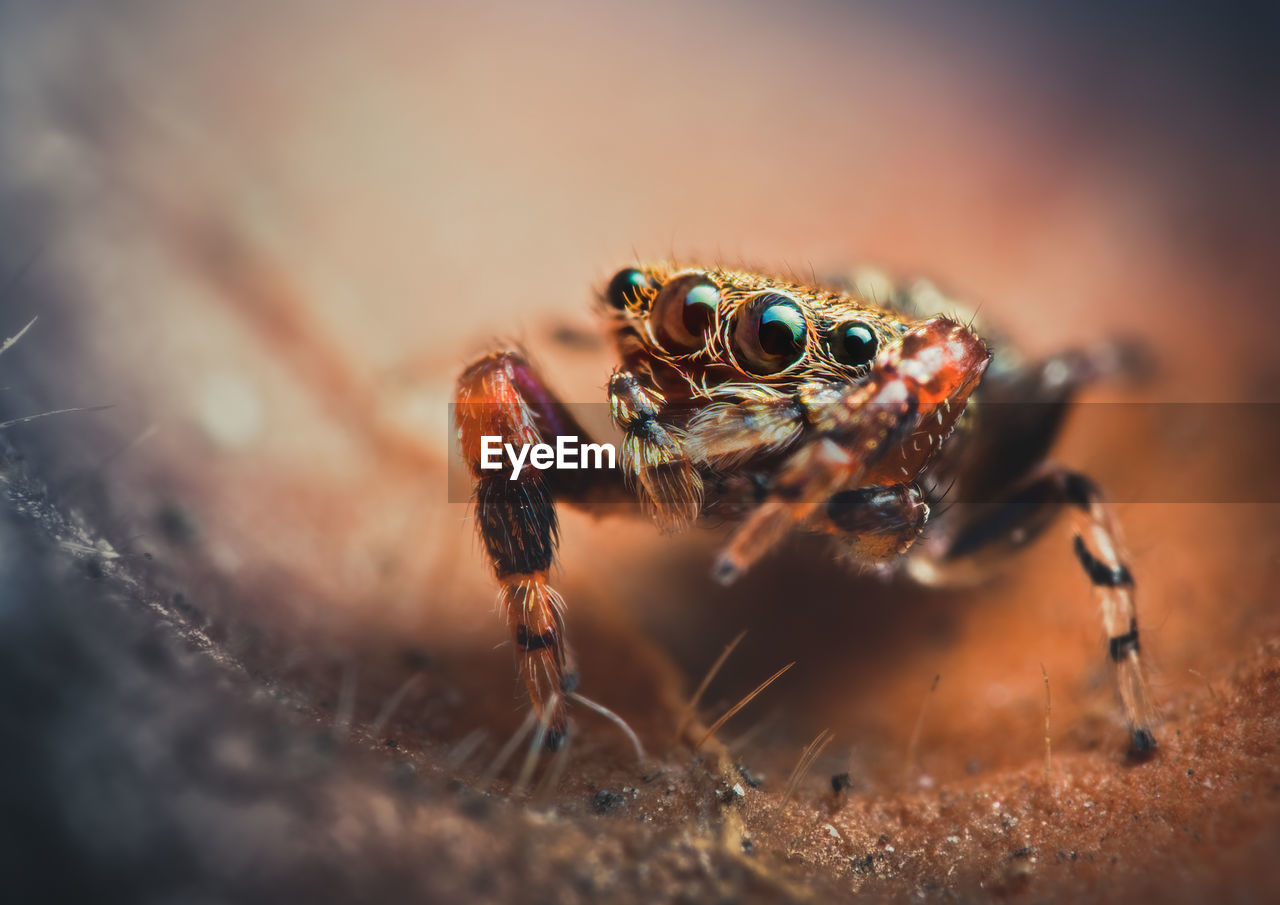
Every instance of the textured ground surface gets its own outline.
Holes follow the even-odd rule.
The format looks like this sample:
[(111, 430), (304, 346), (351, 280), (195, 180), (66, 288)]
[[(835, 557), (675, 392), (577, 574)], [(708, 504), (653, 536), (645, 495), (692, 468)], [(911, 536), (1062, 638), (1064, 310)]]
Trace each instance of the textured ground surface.
[[(1275, 124), (1258, 118), (1268, 73), (1255, 69), (1265, 23), (1171, 22), (1151, 36), (1134, 20), (1029, 19), (993, 6), (990, 22), (843, 16), (822, 8), (783, 22), (756, 10), (460, 15), (388, 7), (360, 18), (315, 4), (255, 17), (155, 10), (138, 2), (104, 13), (7, 4), (3, 43), (3, 338), (38, 323), (0, 358), (3, 418), (78, 404), (113, 408), (5, 428), (0, 559), (2, 872), (31, 896), (80, 900), (417, 899), (429, 901), (766, 901), (843, 898), (1047, 901), (1265, 901), (1280, 833), (1280, 626), (1274, 419), (1258, 408), (1167, 404), (1274, 401), (1275, 263), (1264, 253), (1274, 185)], [(1094, 399), (1152, 404), (1088, 409), (1069, 428), (1058, 457), (1091, 473), (1121, 502), (1162, 722), (1154, 761), (1127, 762), (1096, 615), (1061, 528), (986, 588), (942, 594), (864, 581), (829, 562), (822, 547), (794, 544), (728, 591), (708, 579), (714, 531), (663, 539), (643, 523), (565, 514), (561, 578), (587, 694), (620, 712), (643, 738), (650, 758), (638, 766), (615, 728), (583, 711), (565, 760), (494, 765), (524, 714), (465, 505), (448, 502), (446, 404), (454, 373), (498, 336), (523, 342), (570, 401), (597, 404), (611, 361), (591, 333), (590, 293), (617, 265), (670, 252), (829, 273), (862, 258), (945, 280), (1034, 353), (1117, 334), (1143, 337), (1159, 363), (1147, 385), (1100, 390)], [(701, 714), (710, 720), (785, 662), (798, 664), (695, 755), (674, 733), (684, 699), (726, 643), (748, 632), (708, 691)], [(785, 802), (788, 778), (809, 741), (828, 728), (834, 737)], [(1052, 761), (1045, 766), (1045, 672), (1052, 688)]]

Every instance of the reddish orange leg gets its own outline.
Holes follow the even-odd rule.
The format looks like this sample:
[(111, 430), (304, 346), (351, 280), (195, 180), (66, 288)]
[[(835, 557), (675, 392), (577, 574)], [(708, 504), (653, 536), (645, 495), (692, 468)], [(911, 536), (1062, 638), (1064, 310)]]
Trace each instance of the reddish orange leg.
[[(501, 468), (483, 468), (487, 452), (484, 438), (497, 438), (500, 444), (529, 445), (554, 441), (558, 435), (575, 435), (585, 440), (585, 432), (549, 392), (523, 357), (511, 351), (489, 355), (470, 366), (459, 379), (455, 420), (463, 457), (473, 477), (478, 531), (500, 585), (500, 609), (512, 633), (519, 673), (523, 678), (534, 709), (546, 722), (545, 746), (554, 751), (566, 737), (565, 699), (578, 685), (576, 665), (565, 635), (564, 601), (547, 581), (558, 548), (558, 525), (554, 497), (564, 492), (564, 475), (524, 466), (513, 480), (511, 466), (500, 455)], [(600, 481), (617, 477), (577, 470), (582, 485), (573, 489), (588, 497)], [(495, 461), (490, 440), (488, 462)]]

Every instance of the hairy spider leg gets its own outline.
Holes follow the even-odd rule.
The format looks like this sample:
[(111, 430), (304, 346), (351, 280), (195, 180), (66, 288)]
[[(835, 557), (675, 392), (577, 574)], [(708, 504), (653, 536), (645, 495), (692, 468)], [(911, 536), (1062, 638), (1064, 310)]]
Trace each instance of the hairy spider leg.
[(586, 433), (521, 354), (511, 350), (487, 355), (469, 366), (458, 380), (455, 419), (461, 452), (473, 478), (477, 529), (500, 587), (498, 604), (514, 640), (517, 665), (535, 711), (546, 726), (544, 745), (555, 751), (567, 733), (565, 702), (579, 682), (575, 659), (566, 637), (563, 598), (548, 582), (548, 573), (554, 563), (559, 543), (556, 499), (583, 501), (599, 494), (606, 482), (617, 481), (614, 473), (593, 469), (559, 472), (525, 467), (513, 481), (508, 469), (482, 469), (482, 436), (497, 437), (504, 443), (521, 444), (553, 443), (559, 435), (573, 435), (587, 441)]
[(701, 515), (704, 489), (701, 475), (683, 449), (685, 432), (661, 419), (666, 399), (657, 390), (644, 386), (632, 371), (617, 371), (610, 378), (608, 392), (613, 420), (624, 436), (621, 452), (622, 466), (626, 481), (639, 497), (646, 512), (663, 531), (672, 532), (684, 529)]

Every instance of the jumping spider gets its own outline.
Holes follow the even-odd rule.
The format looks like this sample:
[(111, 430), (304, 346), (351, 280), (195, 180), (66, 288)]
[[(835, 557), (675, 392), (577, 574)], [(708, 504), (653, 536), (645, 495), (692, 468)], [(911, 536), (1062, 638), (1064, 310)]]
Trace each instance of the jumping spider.
[(1118, 368), (1114, 349), (1069, 352), (1027, 364), (1000, 345), (995, 356), (970, 325), (935, 311), (957, 309), (928, 284), (855, 286), (845, 293), (742, 271), (654, 264), (621, 270), (601, 297), (622, 363), (607, 384), (613, 421), (623, 434), (620, 471), (523, 470), (518, 479), (480, 467), (482, 436), (529, 445), (587, 434), (520, 352), (502, 350), (478, 360), (460, 375), (455, 413), (462, 454), (473, 476), (478, 529), (501, 588), (500, 599), (532, 705), (544, 721), (547, 747), (557, 748), (566, 734), (565, 700), (579, 680), (565, 634), (564, 601), (547, 581), (558, 543), (556, 501), (579, 505), (626, 492), (665, 530), (681, 530), (702, 517), (734, 522), (737, 528), (713, 565), (716, 579), (729, 584), (794, 529), (833, 535), (849, 558), (928, 583), (949, 582), (1023, 546), (1064, 508), (1073, 517), (1074, 551), (1098, 598), (1134, 754), (1154, 750), (1153, 715), (1141, 669), (1133, 578), (1122, 557), (1119, 529), (1090, 479), (1045, 461), (1071, 398), (1081, 386)]

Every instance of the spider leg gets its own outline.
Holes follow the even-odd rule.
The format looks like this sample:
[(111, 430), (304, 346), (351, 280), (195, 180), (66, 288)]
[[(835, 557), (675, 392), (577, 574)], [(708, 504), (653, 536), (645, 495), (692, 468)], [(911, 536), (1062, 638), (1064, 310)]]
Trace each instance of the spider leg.
[(722, 584), (731, 584), (752, 564), (783, 539), (791, 530), (806, 523), (820, 511), (823, 501), (843, 486), (856, 485), (867, 467), (832, 438), (823, 437), (804, 444), (789, 457), (767, 491), (769, 496), (747, 516), (719, 555), (713, 567), (713, 575)]
[(507, 467), (485, 468), (484, 438), (498, 438), (502, 444), (554, 443), (559, 436), (576, 436), (587, 443), (586, 432), (547, 389), (522, 354), (506, 351), (488, 355), (469, 366), (458, 380), (455, 421), (463, 457), (473, 477), (478, 532), (500, 586), (499, 608), (512, 633), (519, 673), (524, 680), (533, 708), (546, 725), (545, 746), (553, 750), (561, 745), (567, 730), (564, 701), (579, 683), (575, 660), (565, 634), (564, 601), (547, 580), (559, 546), (556, 499), (576, 501), (598, 497), (607, 481), (618, 483), (616, 472), (596, 469), (558, 471), (524, 467), (513, 480)]
[(627, 481), (639, 496), (646, 511), (663, 531), (677, 531), (686, 527), (701, 515), (704, 488), (700, 473), (683, 449), (684, 431), (662, 420), (665, 399), (660, 393), (645, 386), (632, 371), (618, 371), (611, 376), (608, 389), (613, 419), (624, 435), (621, 451), (622, 467)]
[(1157, 746), (1152, 729), (1155, 717), (1141, 663), (1137, 613), (1134, 599), (1135, 581), (1122, 553), (1123, 545), (1119, 526), (1095, 485), (1079, 473), (1049, 466), (1029, 475), (997, 503), (959, 505), (942, 520), (955, 526), (942, 533), (943, 542), (912, 557), (908, 567), (914, 578), (936, 584), (981, 571), (984, 565), (1007, 558), (1007, 553), (1023, 547), (1064, 510), (1071, 516), (1074, 553), (1090, 582), (1099, 605), (1119, 693), (1129, 728), (1131, 752), (1140, 756), (1149, 754)]

